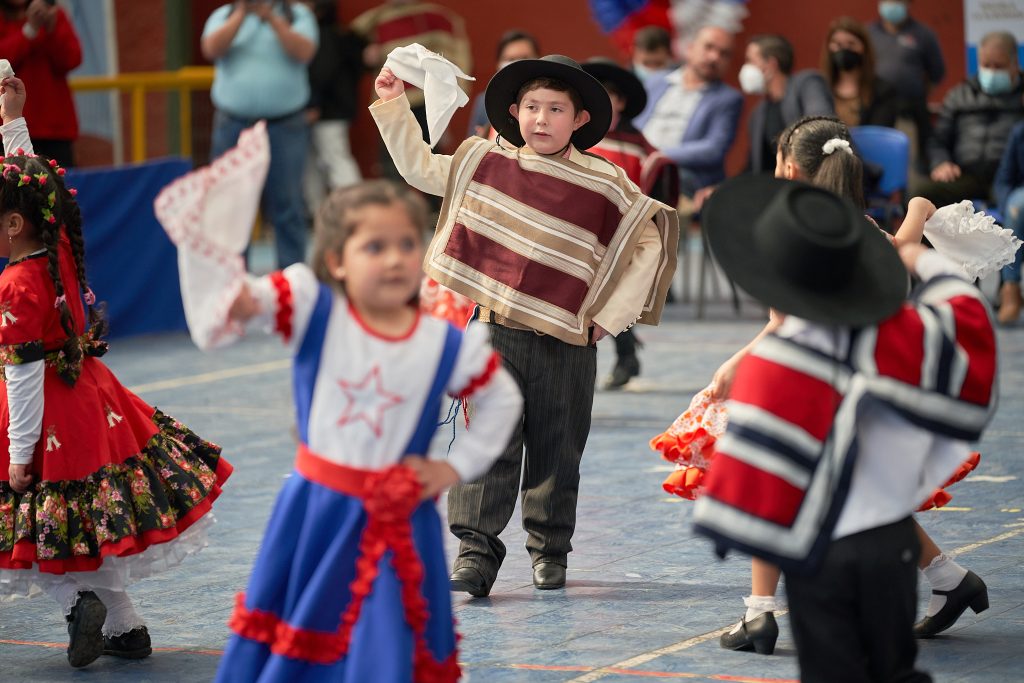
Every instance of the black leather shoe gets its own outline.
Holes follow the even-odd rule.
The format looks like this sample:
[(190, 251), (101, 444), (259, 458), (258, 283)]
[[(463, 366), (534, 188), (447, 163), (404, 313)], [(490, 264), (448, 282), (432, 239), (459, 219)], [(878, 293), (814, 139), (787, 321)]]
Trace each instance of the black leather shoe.
[(564, 588), (566, 580), (566, 568), (563, 566), (554, 562), (540, 562), (533, 566), (533, 583), (536, 588), (542, 590), (550, 590)]
[(86, 666), (95, 660), (102, 654), (104, 647), (102, 629), (106, 616), (106, 607), (94, 592), (86, 591), (78, 593), (78, 598), (70, 613), (66, 618), (68, 623), (69, 643), (67, 654), (70, 665), (77, 668)]
[(973, 571), (968, 571), (957, 587), (949, 591), (932, 590), (933, 594), (946, 596), (946, 602), (936, 615), (929, 617), (925, 617), (913, 626), (914, 635), (919, 638), (930, 638), (952, 626), (969, 606), (977, 614), (989, 608), (989, 603), (986, 584)]
[(151, 641), (147, 627), (141, 626), (119, 635), (104, 638), (104, 645), (103, 654), (128, 659), (141, 659), (149, 656), (152, 652)]
[(605, 390), (614, 390), (619, 389), (640, 373), (640, 365), (636, 354), (619, 358), (604, 386)]
[(489, 594), (490, 586), (480, 571), (472, 567), (462, 567), (454, 570), (450, 576), (450, 590), (456, 592), (465, 592), (475, 597), (484, 597)]
[(722, 648), (738, 651), (754, 651), (759, 654), (769, 655), (773, 653), (779, 633), (778, 625), (772, 612), (766, 612), (747, 622), (744, 617), (741, 621), (741, 628), (734, 633), (730, 632), (722, 635), (720, 639), (720, 644)]

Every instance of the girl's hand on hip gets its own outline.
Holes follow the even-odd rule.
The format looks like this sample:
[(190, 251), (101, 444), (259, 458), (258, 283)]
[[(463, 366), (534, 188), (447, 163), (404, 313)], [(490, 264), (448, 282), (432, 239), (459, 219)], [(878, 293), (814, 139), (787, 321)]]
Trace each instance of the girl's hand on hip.
[(420, 456), (408, 456), (402, 460), (401, 464), (413, 470), (416, 474), (422, 488), (421, 493), (421, 500), (434, 498), (454, 484), (459, 482), (460, 478), (456, 470), (445, 461), (432, 461)]

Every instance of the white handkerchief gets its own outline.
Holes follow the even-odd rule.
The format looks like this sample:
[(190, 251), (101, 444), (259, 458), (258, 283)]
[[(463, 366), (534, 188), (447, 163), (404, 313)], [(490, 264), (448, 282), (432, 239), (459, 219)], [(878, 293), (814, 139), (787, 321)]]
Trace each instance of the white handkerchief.
[(263, 121), (240, 133), (238, 144), (208, 166), (200, 168), (176, 180), (163, 189), (154, 202), (155, 215), (178, 250), (179, 277), (183, 304), (190, 333), (195, 344), (205, 350), (225, 344), (241, 335), (241, 327), (229, 322), (227, 312), (241, 290), (247, 270), (241, 254), (248, 244), (270, 162), (269, 139)]
[(1011, 231), (996, 224), (994, 218), (982, 212), (975, 212), (972, 201), (964, 200), (958, 203), (939, 208), (925, 224), (924, 234), (937, 251), (958, 265), (970, 280), (983, 278), (1011, 262), (1021, 242)]
[(10, 77), (16, 75), (8, 59), (0, 59), (0, 81), (4, 78)]
[(455, 111), (468, 102), (468, 96), (458, 83), (458, 79), (476, 80), (472, 77), (467, 75), (456, 65), (419, 44), (413, 44), (392, 50), (388, 56), (384, 66), (388, 68), (399, 78), (423, 90), (428, 126), (430, 146), (434, 147), (447, 127)]

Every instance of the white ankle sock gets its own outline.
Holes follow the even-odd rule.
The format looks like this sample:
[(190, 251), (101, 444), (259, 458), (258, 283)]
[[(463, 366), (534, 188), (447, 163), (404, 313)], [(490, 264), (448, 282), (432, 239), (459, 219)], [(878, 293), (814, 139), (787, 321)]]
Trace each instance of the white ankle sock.
[(79, 592), (89, 589), (79, 584), (75, 579), (68, 575), (48, 575), (40, 582), (45, 592), (53, 598), (61, 608), (65, 617), (70, 616), (71, 610), (77, 601)]
[[(951, 558), (941, 553), (922, 571), (932, 590), (950, 591), (957, 587), (966, 575), (967, 570), (958, 564)], [(926, 613), (930, 617), (938, 613), (946, 603), (946, 596), (932, 593)]]
[(145, 625), (145, 623), (135, 610), (130, 598), (126, 592), (95, 588), (94, 591), (107, 607), (107, 615), (102, 629), (103, 635), (110, 637), (126, 633), (134, 629)]

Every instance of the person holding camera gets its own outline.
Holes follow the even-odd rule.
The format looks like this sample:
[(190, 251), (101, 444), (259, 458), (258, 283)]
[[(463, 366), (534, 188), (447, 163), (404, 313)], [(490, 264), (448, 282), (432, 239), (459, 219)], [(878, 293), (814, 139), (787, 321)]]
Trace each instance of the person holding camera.
[(67, 80), (68, 73), (82, 63), (82, 52), (79, 39), (65, 11), (57, 6), (55, 0), (0, 0), (0, 56), (9, 60), (16, 75), (31, 86), (33, 94), (32, 100), (26, 103), (24, 114), (37, 153), (55, 159), (63, 167), (74, 166), (73, 142), (78, 138), (78, 122), (71, 92)]

